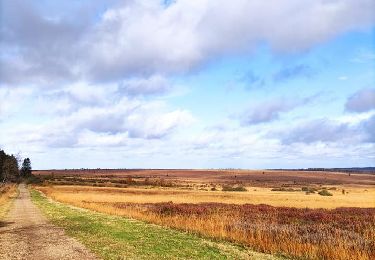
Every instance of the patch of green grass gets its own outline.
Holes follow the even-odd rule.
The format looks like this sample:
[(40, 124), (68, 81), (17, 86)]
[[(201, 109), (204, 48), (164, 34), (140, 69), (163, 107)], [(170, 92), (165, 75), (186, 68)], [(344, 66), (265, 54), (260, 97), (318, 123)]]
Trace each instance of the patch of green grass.
[(279, 191), (288, 192), (292, 192), (301, 191), (296, 189), (290, 188), (280, 187), (278, 188), (272, 188), (271, 191)]
[(67, 205), (51, 201), (40, 194), (38, 191), (32, 190), (31, 195), (33, 202), (40, 207), (47, 217), (56, 225), (64, 228), (67, 234), (77, 239), (99, 256), (105, 259), (276, 259), (276, 257), (251, 251), (246, 248), (232, 244), (228, 242), (219, 242), (199, 237), (195, 235), (135, 220), (122, 217), (108, 215), (87, 210), (71, 207)]
[(248, 190), (246, 188), (242, 186), (238, 186), (234, 187), (232, 186), (226, 185), (222, 187), (222, 191), (234, 191), (243, 192)]

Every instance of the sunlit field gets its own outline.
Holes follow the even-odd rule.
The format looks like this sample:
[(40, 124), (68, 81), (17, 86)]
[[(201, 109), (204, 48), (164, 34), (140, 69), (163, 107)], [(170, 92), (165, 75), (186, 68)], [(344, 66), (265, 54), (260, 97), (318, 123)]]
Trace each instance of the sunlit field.
[[(108, 214), (129, 217), (164, 226), (199, 234), (203, 236), (239, 243), (261, 252), (308, 259), (373, 259), (375, 255), (375, 189), (373, 185), (374, 175), (333, 173), (308, 173), (272, 173), (263, 181), (253, 181), (267, 174), (262, 172), (254, 174), (220, 172), (216, 175), (209, 172), (199, 178), (186, 171), (179, 177), (177, 172), (171, 173), (164, 171), (158, 175), (147, 175), (143, 172), (138, 175), (96, 175), (88, 176), (84, 174), (66, 175), (55, 174), (52, 176), (44, 175), (44, 182), (35, 188), (54, 200), (76, 206)], [(234, 175), (242, 181), (232, 180)], [(56, 185), (68, 183), (72, 185)], [(328, 180), (324, 184), (324, 177)]]
[(16, 195), (17, 191), (16, 185), (14, 184), (6, 184), (8, 185), (0, 186), (0, 220), (6, 212), (8, 210), (10, 201)]
[(324, 187), (334, 196), (321, 196), (317, 192), (308, 194), (300, 188), (294, 188), (295, 191), (272, 191), (276, 188), (252, 187), (245, 187), (247, 191), (239, 192), (222, 191), (220, 190), (214, 191), (203, 189), (187, 190), (171, 187), (155, 187), (147, 186), (134, 188), (134, 187), (123, 188), (80, 186), (67, 186), (56, 186), (40, 187), (39, 189), (53, 198), (57, 200), (70, 203), (83, 202), (112, 202), (149, 203), (167, 202), (182, 203), (196, 203), (209, 202), (239, 204), (265, 204), (275, 206), (279, 206), (305, 208), (326, 208), (349, 207), (373, 207), (375, 200), (375, 189), (371, 187), (354, 187), (340, 186)]

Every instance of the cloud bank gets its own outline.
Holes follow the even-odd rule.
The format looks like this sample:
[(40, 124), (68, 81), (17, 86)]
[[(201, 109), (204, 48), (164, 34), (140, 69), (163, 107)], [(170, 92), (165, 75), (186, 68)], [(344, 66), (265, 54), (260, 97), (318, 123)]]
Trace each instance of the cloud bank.
[[(5, 54), (0, 57), (2, 84), (32, 83), (52, 86), (53, 83), (75, 80), (107, 81), (123, 79), (134, 75), (150, 77), (155, 74), (187, 72), (208, 61), (214, 56), (251, 51), (262, 43), (266, 43), (275, 53), (291, 53), (304, 51), (347, 31), (368, 29), (374, 22), (375, 3), (371, 0), (353, 0), (337, 1), (309, 0), (305, 1), (293, 0), (281, 1), (239, 0), (229, 2), (222, 0), (206, 0), (200, 1), (180, 0), (167, 5), (161, 4), (157, 1), (128, 1), (109, 8), (92, 24), (89, 17), (83, 17), (78, 11), (70, 15), (65, 14), (58, 17), (50, 17), (28, 3), (12, 0), (3, 0), (2, 6), (1, 24), (0, 28), (1, 48)], [(306, 72), (306, 68), (296, 68), (282, 74), (288, 75), (294, 71)]]

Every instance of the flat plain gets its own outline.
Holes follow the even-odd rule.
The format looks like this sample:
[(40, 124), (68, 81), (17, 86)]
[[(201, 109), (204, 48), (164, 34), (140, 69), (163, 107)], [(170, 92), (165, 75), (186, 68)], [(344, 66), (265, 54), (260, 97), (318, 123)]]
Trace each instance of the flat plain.
[(48, 197), (56, 201), (110, 215), (135, 219), (215, 240), (233, 242), (259, 252), (300, 259), (373, 259), (375, 255), (375, 174), (359, 173), (288, 171), (195, 170), (63, 170), (59, 171), (36, 171), (36, 175), (42, 177), (43, 183), (34, 187)]

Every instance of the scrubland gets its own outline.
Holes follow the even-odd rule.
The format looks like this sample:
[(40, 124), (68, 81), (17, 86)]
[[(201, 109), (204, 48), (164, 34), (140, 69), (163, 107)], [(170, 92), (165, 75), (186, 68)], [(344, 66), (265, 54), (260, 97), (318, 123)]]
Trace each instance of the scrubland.
[(39, 206), (42, 211), (52, 223), (63, 228), (67, 234), (77, 239), (102, 259), (223, 259), (272, 260), (281, 258), (276, 256), (255, 252), (244, 247), (225, 241), (214, 241), (200, 237), (196, 235), (156, 225), (149, 224), (142, 221), (89, 211), (70, 207), (66, 205), (49, 200), (36, 191), (32, 191), (31, 196), (34, 203)]
[(180, 176), (177, 171), (169, 172), (165, 170), (155, 171), (131, 171), (139, 175), (130, 175), (126, 170), (123, 176), (118, 172), (114, 172), (110, 175), (104, 175), (99, 171), (90, 175), (85, 171), (80, 175), (75, 171), (73, 175), (56, 173), (51, 176), (43, 175), (44, 182), (35, 188), (57, 201), (107, 214), (127, 217), (215, 239), (237, 243), (260, 252), (300, 259), (375, 259), (375, 175), (364, 174), (287, 172), (235, 171), (182, 171)]
[(39, 187), (42, 191), (56, 199), (64, 202), (73, 203), (78, 199), (81, 201), (98, 202), (119, 202), (148, 203), (167, 202), (172, 201), (175, 203), (193, 203), (210, 202), (240, 204), (265, 204), (275, 206), (280, 206), (304, 208), (326, 208), (349, 207), (374, 207), (375, 188), (367, 187), (325, 187), (333, 196), (331, 197), (321, 196), (316, 192), (308, 195), (300, 188), (295, 188), (294, 191), (272, 191), (272, 188), (256, 187), (246, 187), (247, 192), (224, 192), (220, 190), (216, 191), (197, 189), (187, 190), (174, 187), (169, 188), (161, 187), (152, 187), (148, 186), (142, 187), (115, 188), (111, 187), (74, 186), (55, 185), (53, 186)]
[[(372, 259), (375, 255), (375, 208), (371, 208), (375, 193), (373, 189), (361, 187), (345, 187), (344, 195), (341, 188), (326, 187), (334, 195), (329, 197), (321, 196), (316, 193), (308, 195), (301, 191), (274, 191), (270, 188), (261, 188), (247, 187), (247, 192), (233, 192), (190, 190), (179, 190), (175, 188), (152, 188), (148, 187), (126, 188), (93, 187), (81, 186), (49, 186), (37, 188), (42, 192), (55, 200), (77, 206), (109, 214), (130, 217), (161, 225), (199, 234), (204, 236), (236, 242), (266, 253), (280, 254), (292, 257), (312, 259)], [(347, 207), (350, 205), (364, 205), (368, 208)], [(346, 208), (336, 208), (335, 205), (346, 205)], [(278, 207), (263, 205), (265, 204), (274, 205)]]

